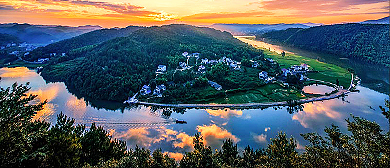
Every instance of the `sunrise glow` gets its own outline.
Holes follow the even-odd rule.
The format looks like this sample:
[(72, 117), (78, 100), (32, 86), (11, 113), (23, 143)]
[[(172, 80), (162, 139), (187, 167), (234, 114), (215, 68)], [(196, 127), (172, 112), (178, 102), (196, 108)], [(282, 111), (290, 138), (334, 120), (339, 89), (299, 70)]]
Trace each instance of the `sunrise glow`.
[(39, 1), (31, 0), (0, 0), (0, 23), (8, 23), (12, 22), (36, 24), (53, 24), (74, 26), (87, 24), (96, 25), (100, 25), (104, 27), (121, 27), (129, 25), (158, 25), (174, 23), (182, 23), (198, 25), (217, 23), (244, 23), (248, 24), (271, 23), (304, 23), (308, 22), (329, 24), (347, 22), (354, 22), (384, 17), (389, 15), (388, 7), (390, 3), (386, 0), (326, 0), (298, 0), (294, 1), (282, 0), (243, 0), (239, 1), (233, 0), (165, 0), (161, 1), (153, 0), (43, 0)]

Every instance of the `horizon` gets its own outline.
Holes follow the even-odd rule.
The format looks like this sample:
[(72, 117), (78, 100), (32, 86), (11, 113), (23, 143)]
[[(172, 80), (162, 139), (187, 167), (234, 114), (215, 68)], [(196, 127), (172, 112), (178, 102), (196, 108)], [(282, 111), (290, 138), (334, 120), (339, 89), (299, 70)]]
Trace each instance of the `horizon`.
[[(210, 26), (219, 24), (224, 25), (222, 24), (231, 25), (267, 25), (267, 24), (268, 23), (260, 24), (262, 23), (256, 24), (257, 23), (252, 24), (238, 23), (211, 23), (207, 25), (206, 24), (200, 25), (191, 24), (183, 23), (171, 23), (156, 25), (142, 25), (132, 24), (125, 26), (120, 27), (118, 26), (108, 27), (104, 27), (101, 25), (93, 25), (89, 24), (81, 25), (72, 25), (52, 24), (37, 24), (29, 23), (11, 22), (0, 22), (1, 25), (10, 24), (20, 24), (18, 25), (25, 24), (37, 26), (54, 26), (73, 27), (84, 27), (89, 26), (93, 27), (97, 26), (103, 28), (124, 28), (130, 26), (141, 26), (148, 27), (157, 26), (172, 25), (172, 24), (198, 26), (202, 27), (203, 26)], [(345, 22), (328, 24), (318, 23), (309, 22), (301, 23), (282, 23), (284, 22), (278, 23), (268, 24), (268, 25), (289, 24), (312, 24), (327, 25), (344, 24), (357, 23), (365, 21), (368, 21), (366, 20), (360, 20), (362, 21), (352, 22)], [(390, 16), (386, 16), (384, 17), (373, 19), (371, 20), (377, 20), (385, 18)]]
[(326, 0), (310, 1), (298, 0), (294, 2), (283, 0), (246, 0), (238, 2), (231, 0), (224, 1), (218, 0), (204, 0), (188, 1), (182, 0), (150, 1), (134, 0), (130, 1), (116, 0), (50, 0), (36, 1), (26, 0), (10, 1), (0, 0), (0, 23), (4, 24), (8, 23), (12, 23), (40, 25), (60, 25), (65, 26), (98, 25), (105, 28), (120, 27), (125, 27), (129, 25), (148, 26), (175, 24), (184, 24), (200, 26), (204, 25), (221, 24), (289, 24), (306, 23), (337, 24), (359, 22), (367, 20), (374, 20), (389, 16), (389, 2), (386, 0), (334, 0), (330, 1)]

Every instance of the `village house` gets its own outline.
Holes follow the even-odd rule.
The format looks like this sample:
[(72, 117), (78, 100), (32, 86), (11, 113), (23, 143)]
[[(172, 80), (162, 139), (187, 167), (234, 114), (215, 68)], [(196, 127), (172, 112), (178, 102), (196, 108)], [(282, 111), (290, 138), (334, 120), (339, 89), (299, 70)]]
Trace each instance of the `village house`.
[(166, 72), (166, 65), (158, 65), (158, 67), (156, 71), (156, 74), (162, 74)]
[(256, 67), (260, 66), (259, 65), (257, 61), (250, 60), (251, 64), (252, 62), (252, 67), (256, 68)]
[(12, 51), (12, 52), (8, 54), (12, 55), (18, 55), (19, 53), (19, 51)]
[(215, 88), (217, 90), (222, 90), (222, 86), (217, 83), (212, 81), (208, 81), (208, 83), (209, 83), (211, 87)]
[(186, 62), (179, 62), (179, 67), (183, 70), (187, 69), (188, 67)]
[(268, 72), (264, 71), (263, 71), (259, 73), (259, 77), (260, 79), (264, 79), (268, 78)]
[(151, 93), (151, 88), (149, 86), (145, 85), (143, 85), (143, 86), (140, 91), (139, 91), (141, 95), (146, 95)]
[(203, 73), (207, 72), (206, 71), (206, 67), (204, 65), (200, 65), (198, 69), (198, 72)]
[(154, 95), (158, 97), (162, 97), (163, 92), (167, 89), (166, 88), (164, 84), (163, 84), (156, 86), (156, 87), (153, 92), (153, 96)]
[(208, 64), (209, 62), (210, 61), (206, 58), (202, 59), (201, 60), (201, 64)]

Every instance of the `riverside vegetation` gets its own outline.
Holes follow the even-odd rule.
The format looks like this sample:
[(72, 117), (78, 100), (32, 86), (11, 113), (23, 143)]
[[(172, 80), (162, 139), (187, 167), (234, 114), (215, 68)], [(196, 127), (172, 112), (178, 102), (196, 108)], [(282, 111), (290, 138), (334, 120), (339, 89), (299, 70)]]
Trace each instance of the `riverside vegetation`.
[[(302, 135), (309, 143), (301, 154), (296, 151), (297, 144), (294, 138), (280, 132), (276, 137), (271, 139), (266, 149), (255, 149), (249, 146), (240, 152), (232, 140), (226, 139), (220, 149), (215, 150), (208, 146), (204, 145), (202, 137), (197, 134), (193, 140), (194, 150), (186, 153), (180, 161), (176, 161), (168, 156), (163, 154), (161, 150), (151, 151), (143, 148), (127, 149), (125, 142), (111, 138), (104, 129), (93, 124), (89, 129), (85, 129), (85, 125), (75, 125), (74, 120), (67, 117), (62, 114), (58, 115), (57, 123), (53, 125), (47, 122), (38, 120), (32, 120), (32, 116), (41, 109), (46, 102), (36, 102), (33, 95), (26, 95), (29, 89), (28, 85), (20, 85), (14, 84), (8, 88), (1, 88), (0, 93), (0, 147), (0, 167), (122, 167), (246, 167), (390, 167), (390, 132), (385, 132), (377, 123), (358, 117), (353, 116), (346, 120), (348, 128), (348, 133), (342, 133), (338, 127), (334, 125), (325, 128), (325, 137), (315, 133), (310, 133)], [(390, 127), (390, 102), (386, 100), (386, 107), (381, 107), (382, 113), (389, 121)]]
[(390, 66), (390, 62), (389, 25), (387, 24), (338, 24), (334, 25), (330, 25), (313, 27), (305, 29), (297, 28), (293, 28), (285, 30), (269, 32), (264, 34), (255, 35), (257, 39), (264, 40), (276, 43), (281, 43), (295, 47), (338, 55), (345, 57), (383, 65)]

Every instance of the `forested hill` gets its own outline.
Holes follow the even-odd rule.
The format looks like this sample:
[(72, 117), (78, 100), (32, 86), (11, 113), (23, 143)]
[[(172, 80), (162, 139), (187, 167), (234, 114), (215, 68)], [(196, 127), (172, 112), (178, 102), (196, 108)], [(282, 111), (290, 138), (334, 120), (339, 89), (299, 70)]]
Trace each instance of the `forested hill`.
[[(130, 36), (117, 38), (104, 42), (93, 47), (78, 49), (64, 57), (52, 57), (49, 63), (42, 71), (42, 76), (49, 81), (64, 81), (67, 86), (71, 88), (76, 88), (81, 95), (96, 99), (123, 101), (136, 92), (145, 84), (147, 84), (156, 77), (155, 72), (159, 64), (167, 65), (168, 70), (175, 69), (178, 65), (178, 61), (184, 61), (183, 52), (188, 52), (190, 53), (199, 52), (202, 58), (216, 59), (224, 56), (232, 58), (240, 61), (243, 57), (247, 58), (262, 57), (262, 52), (234, 38), (231, 34), (208, 28), (204, 28), (185, 25), (167, 25), (159, 27), (151, 27), (140, 29), (132, 33)], [(186, 79), (187, 75), (182, 78)]]
[(381, 24), (340, 24), (336, 25), (331, 25), (314, 27), (306, 29), (289, 29), (281, 31), (275, 31), (256, 36), (259, 40), (266, 40), (273, 42), (285, 44), (300, 48), (339, 55), (345, 57), (358, 59), (374, 63), (390, 66), (389, 25)]
[(0, 46), (5, 46), (10, 43), (18, 43), (22, 41), (17, 37), (12, 35), (0, 33)]
[(59, 54), (63, 53), (67, 53), (72, 50), (86, 46), (97, 44), (113, 39), (118, 37), (122, 37), (127, 36), (131, 33), (141, 28), (137, 26), (127, 26), (129, 27), (118, 29), (120, 28), (104, 29), (97, 30), (90, 32), (86, 33), (69, 39), (67, 39), (54, 43), (48, 45), (43, 47), (40, 47), (32, 51), (25, 59), (33, 61), (39, 58), (46, 58), (50, 57), (50, 53), (55, 53)]

